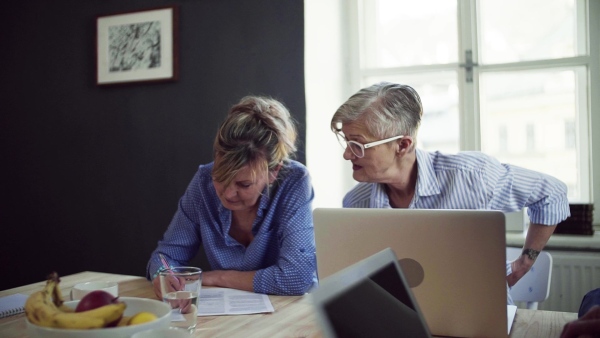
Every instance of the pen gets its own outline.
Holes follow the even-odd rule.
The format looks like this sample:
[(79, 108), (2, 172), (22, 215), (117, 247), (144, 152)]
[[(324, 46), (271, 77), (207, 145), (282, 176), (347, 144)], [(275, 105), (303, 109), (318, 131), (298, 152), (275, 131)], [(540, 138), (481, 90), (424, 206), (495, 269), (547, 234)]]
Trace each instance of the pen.
[(159, 256), (162, 263), (164, 269), (170, 272), (170, 274), (174, 274), (173, 273), (167, 261), (164, 256), (160, 253), (159, 252)]
[[(165, 258), (160, 252), (159, 255), (159, 256), (162, 263), (164, 269), (169, 272), (169, 274), (173, 276), (174, 278), (174, 280), (170, 283), (174, 288), (175, 290), (179, 290), (181, 286), (181, 283), (178, 278), (174, 276), (174, 273), (170, 267), (167, 260)], [(173, 282), (177, 281), (177, 285), (174, 285)], [(181, 308), (179, 310), (181, 313)]]

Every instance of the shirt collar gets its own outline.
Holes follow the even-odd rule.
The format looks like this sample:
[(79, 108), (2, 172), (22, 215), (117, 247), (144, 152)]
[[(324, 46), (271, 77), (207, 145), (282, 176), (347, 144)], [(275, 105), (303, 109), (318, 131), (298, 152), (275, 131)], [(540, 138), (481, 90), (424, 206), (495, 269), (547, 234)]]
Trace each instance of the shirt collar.
[(417, 175), (416, 194), (420, 196), (429, 196), (433, 195), (440, 194), (441, 191), (440, 186), (435, 173), (432, 156), (427, 152), (416, 148), (417, 166), (418, 170)]
[[(440, 194), (441, 190), (435, 173), (432, 156), (427, 152), (416, 148), (417, 168), (417, 181), (415, 190), (416, 192), (415, 196), (411, 205), (417, 200), (419, 196), (428, 196)], [(385, 190), (385, 185), (377, 183), (373, 185), (371, 192), (372, 208), (392, 208), (389, 202), (389, 198)]]
[(272, 194), (276, 193), (275, 192), (274, 185), (268, 185), (263, 191), (261, 196), (259, 198), (259, 206), (257, 212), (257, 218), (261, 218), (263, 217), (263, 213), (267, 210), (270, 204)]
[(392, 208), (389, 202), (389, 198), (385, 190), (384, 184), (376, 183), (372, 185), (370, 201), (372, 202), (371, 208)]

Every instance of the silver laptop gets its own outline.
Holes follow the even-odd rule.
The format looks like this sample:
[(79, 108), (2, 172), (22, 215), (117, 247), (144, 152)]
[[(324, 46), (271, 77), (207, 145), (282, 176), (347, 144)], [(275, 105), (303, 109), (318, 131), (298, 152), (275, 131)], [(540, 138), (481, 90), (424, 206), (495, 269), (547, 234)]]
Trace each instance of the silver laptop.
[(426, 323), (399, 266), (396, 256), (389, 247), (358, 262), (324, 279), (316, 289), (310, 295), (325, 337), (332, 338), (340, 337), (369, 338), (373, 337), (384, 338), (427, 338), (431, 337)]
[(490, 337), (506, 337), (509, 331), (507, 313), (505, 217), (502, 212), (474, 210), (447, 210), (318, 208), (313, 211), (316, 246), (318, 277), (323, 280), (334, 273), (382, 250), (389, 247), (396, 253), (403, 271), (433, 335), (463, 337), (485, 336)]

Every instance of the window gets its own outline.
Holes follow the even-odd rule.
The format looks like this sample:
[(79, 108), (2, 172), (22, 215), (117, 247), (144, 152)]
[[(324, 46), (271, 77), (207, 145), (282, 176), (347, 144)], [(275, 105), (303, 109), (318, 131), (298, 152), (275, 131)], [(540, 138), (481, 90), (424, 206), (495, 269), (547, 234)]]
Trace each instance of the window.
[(455, 152), (462, 150), (480, 150), (496, 157), (501, 161), (554, 175), (569, 186), (570, 202), (592, 202), (590, 186), (592, 181), (589, 156), (591, 144), (590, 125), (590, 94), (598, 85), (589, 73), (598, 66), (597, 47), (590, 48), (589, 40), (598, 45), (598, 36), (591, 37), (589, 23), (598, 16), (596, 4), (592, 14), (587, 0), (506, 0), (502, 1), (394, 0), (357, 0), (355, 19), (358, 23), (356, 42), (357, 50), (357, 89), (381, 81), (397, 82), (411, 85), (420, 93), (424, 108), (424, 114), (418, 138), (419, 148)]
[[(600, 210), (600, 133), (600, 24), (600, 1), (578, 0), (511, 0), (507, 1), (447, 0), (434, 1), (372, 0), (305, 0), (305, 56), (307, 119), (306, 157), (315, 190), (314, 207), (339, 207), (343, 196), (356, 182), (352, 180), (351, 165), (343, 159), (335, 137), (329, 129), (329, 122), (336, 109), (351, 95), (364, 86), (383, 80), (411, 84), (422, 96), (425, 112), (419, 136), (419, 146), (425, 149), (452, 152), (463, 150), (481, 150), (501, 160), (548, 173), (566, 182), (571, 203), (596, 201), (595, 210)], [(527, 124), (534, 125), (535, 156), (527, 150)]]
[(526, 125), (526, 146), (525, 148), (527, 153), (531, 154), (535, 152), (535, 133), (534, 126), (533, 124), (530, 124)]
[(499, 144), (498, 148), (499, 152), (507, 152), (508, 150), (508, 129), (506, 125), (501, 125), (499, 128)]
[(576, 147), (576, 130), (574, 121), (565, 121), (565, 145), (566, 149), (575, 149)]

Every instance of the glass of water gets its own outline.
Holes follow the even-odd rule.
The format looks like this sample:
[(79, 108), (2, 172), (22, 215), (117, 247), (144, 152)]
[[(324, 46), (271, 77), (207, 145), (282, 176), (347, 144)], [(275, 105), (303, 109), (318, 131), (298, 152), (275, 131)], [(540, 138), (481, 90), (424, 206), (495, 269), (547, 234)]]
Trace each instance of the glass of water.
[(171, 326), (181, 328), (193, 333), (197, 324), (197, 310), (202, 281), (202, 269), (195, 267), (187, 267), (174, 267), (169, 270), (161, 271), (159, 274), (162, 297), (163, 302), (167, 303), (172, 307), (171, 322)]

